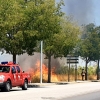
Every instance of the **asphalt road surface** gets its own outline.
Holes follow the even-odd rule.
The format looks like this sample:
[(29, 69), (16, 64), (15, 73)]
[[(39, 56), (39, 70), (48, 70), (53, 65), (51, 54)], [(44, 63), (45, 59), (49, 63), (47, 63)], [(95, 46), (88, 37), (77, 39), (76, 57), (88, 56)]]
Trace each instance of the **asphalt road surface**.
[(96, 91), (96, 92), (89, 93), (81, 95), (79, 95), (67, 98), (61, 99), (59, 100), (100, 100), (100, 91)]
[[(87, 83), (82, 83), (66, 84), (50, 85), (48, 85), (44, 86), (44, 85), (40, 87), (28, 88), (30, 89), (26, 90), (25, 91), (19, 88), (14, 88), (9, 92), (0, 92), (0, 100), (67, 100), (63, 98), (66, 98), (75, 96), (89, 93), (93, 92), (98, 91), (100, 90), (100, 82), (85, 82)], [(73, 99), (66, 99), (69, 100), (75, 100)], [(90, 99), (85, 99), (88, 100)], [(99, 99), (94, 99), (97, 100)], [(77, 98), (76, 100), (78, 100)], [(80, 98), (79, 100), (81, 100)]]

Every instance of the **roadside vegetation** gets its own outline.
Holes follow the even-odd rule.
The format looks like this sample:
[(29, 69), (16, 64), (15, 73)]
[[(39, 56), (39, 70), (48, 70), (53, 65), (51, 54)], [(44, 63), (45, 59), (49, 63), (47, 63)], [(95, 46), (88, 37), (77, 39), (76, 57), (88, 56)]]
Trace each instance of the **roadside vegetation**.
[[(55, 73), (58, 75), (58, 79), (61, 81), (68, 81), (68, 67), (67, 66), (63, 66), (63, 67), (58, 68)], [(96, 66), (88, 66), (88, 80), (96, 80), (96, 76), (97, 72), (96, 74), (97, 68)], [(75, 66), (72, 66), (70, 69), (70, 81), (75, 81)], [(83, 67), (79, 66), (77, 69), (77, 80), (82, 80), (81, 74)]]
[[(52, 76), (51, 75), (52, 82), (56, 82), (60, 81), (58, 82), (64, 81), (68, 81), (68, 66), (62, 66), (60, 67), (56, 69), (55, 68), (54, 74), (55, 72), (55, 78), (56, 76), (57, 80), (52, 78), (54, 77)], [(88, 66), (88, 80), (96, 80), (97, 68), (97, 66)], [(71, 66), (70, 71), (70, 81), (75, 81), (75, 66)], [(82, 81), (82, 78), (81, 74), (83, 67), (79, 66), (77, 70), (77, 81)], [(35, 83), (41, 82), (40, 81), (40, 77), (39, 76), (35, 76), (32, 78), (32, 82)], [(42, 78), (44, 79), (41, 81), (46, 82), (47, 82), (47, 77), (46, 76)]]

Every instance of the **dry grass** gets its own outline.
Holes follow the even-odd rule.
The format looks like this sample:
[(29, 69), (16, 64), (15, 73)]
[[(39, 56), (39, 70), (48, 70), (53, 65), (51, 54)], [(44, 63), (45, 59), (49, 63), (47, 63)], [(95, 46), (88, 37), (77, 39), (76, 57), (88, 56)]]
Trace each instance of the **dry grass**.
[[(68, 81), (68, 75), (57, 75), (57, 77), (59, 82), (62, 81)], [(98, 76), (94, 75), (89, 75), (88, 78), (88, 80), (96, 80), (96, 77)], [(70, 75), (70, 81), (75, 81), (75, 76), (74, 75)], [(77, 80), (82, 80), (82, 79), (81, 75), (77, 75)]]
[[(68, 75), (57, 75), (57, 76), (60, 82), (61, 81), (68, 81)], [(70, 75), (70, 79), (69, 77), (70, 81), (75, 81), (75, 76), (74, 75)], [(81, 76), (77, 76), (77, 80), (81, 80), (82, 79)]]
[[(59, 82), (64, 81), (68, 82), (68, 75), (53, 75), (51, 78), (51, 82)], [(32, 83), (39, 83), (40, 82), (40, 78), (37, 76), (36, 76), (32, 78)], [(96, 80), (96, 75), (90, 75), (89, 77), (88, 75), (88, 80)], [(70, 81), (75, 81), (75, 76), (74, 75), (70, 75)], [(47, 77), (43, 77), (43, 78), (42, 82), (46, 83), (47, 81)], [(77, 77), (77, 80), (82, 80), (82, 78), (79, 74)]]
[(96, 80), (97, 78), (97, 76), (95, 75), (89, 75), (88, 78), (88, 80)]

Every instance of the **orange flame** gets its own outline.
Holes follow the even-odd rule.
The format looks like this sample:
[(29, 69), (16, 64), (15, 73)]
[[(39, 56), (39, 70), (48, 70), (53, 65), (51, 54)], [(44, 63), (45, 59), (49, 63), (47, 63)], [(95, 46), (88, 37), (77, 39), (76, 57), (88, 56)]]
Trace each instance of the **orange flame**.
[[(40, 78), (40, 61), (37, 61), (36, 63), (36, 67), (29, 69), (29, 72), (31, 76), (31, 79), (35, 79), (33, 78), (36, 77)], [(42, 78), (45, 80), (49, 79), (48, 78), (48, 67), (44, 64), (42, 64)], [(51, 81), (54, 82), (58, 82), (58, 80), (57, 76), (54, 72), (55, 68), (53, 67), (51, 70)]]

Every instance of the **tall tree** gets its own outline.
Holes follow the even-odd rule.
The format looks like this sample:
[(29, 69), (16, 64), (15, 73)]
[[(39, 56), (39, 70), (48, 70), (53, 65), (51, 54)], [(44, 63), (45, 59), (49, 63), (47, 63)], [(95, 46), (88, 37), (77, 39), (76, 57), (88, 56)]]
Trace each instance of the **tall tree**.
[[(94, 61), (99, 60), (100, 56), (99, 58), (100, 52), (99, 53), (100, 49), (100, 43), (99, 42), (100, 40), (98, 32), (98, 28), (92, 23), (89, 24), (84, 27), (84, 28), (82, 36), (82, 40), (79, 44), (79, 54), (86, 62), (86, 68), (85, 66), (86, 74), (85, 78), (87, 81), (88, 72), (87, 68), (87, 64), (91, 61)], [(98, 77), (98, 74), (97, 75)]]
[[(25, 43), (27, 46), (26, 50), (28, 54), (32, 54), (34, 48), (31, 46), (30, 45), (34, 44), (33, 40), (37, 38), (38, 42), (39, 41), (43, 40), (45, 46), (48, 43), (52, 41), (52, 36), (53, 38), (54, 34), (58, 34), (60, 32), (61, 26), (60, 24), (61, 20), (60, 21), (62, 14), (63, 16), (63, 12), (61, 10), (61, 5), (63, 5), (63, 3), (61, 0), (60, 2), (56, 4), (55, 1), (56, 0), (35, 0), (34, 2), (31, 0), (25, 4), (27, 5), (27, 6), (25, 14), (26, 19), (29, 19), (25, 21), (27, 22), (26, 23), (27, 27), (23, 34), (25, 34), (24, 37), (25, 40), (29, 40), (29, 41), (25, 41)], [(51, 64), (49, 61), (48, 66), (48, 82), (50, 82), (51, 66), (50, 64)], [(50, 61), (51, 59), (51, 52), (49, 49), (48, 53), (49, 51), (48, 57)], [(29, 34), (30, 41), (28, 38), (27, 34), (28, 36)], [(45, 45), (45, 40), (47, 42)]]
[(57, 34), (52, 35), (52, 36), (47, 39), (44, 40), (44, 47), (43, 45), (44, 49), (44, 53), (48, 59), (48, 66), (49, 70), (48, 75), (48, 82), (51, 82), (51, 56), (58, 57), (66, 57), (67, 55), (67, 53), (68, 55), (70, 51), (73, 50), (73, 49), (75, 46), (78, 40), (78, 36), (80, 33), (79, 27), (74, 24), (76, 23), (71, 23), (71, 22), (67, 17), (63, 17), (60, 24), (61, 25), (61, 29), (59, 33)]
[(1, 45), (0, 43), (1, 49), (2, 47), (5, 51), (6, 49), (6, 52), (13, 55), (13, 61), (16, 61), (16, 54), (21, 54), (23, 53), (23, 49), (22, 49), (24, 41), (23, 43), (23, 39), (22, 28), (24, 17), (23, 10), (21, 5), (20, 0), (19, 1), (13, 0), (6, 0), (2, 1), (2, 0), (0, 2), (0, 41)]
[(96, 41), (97, 41), (96, 54), (96, 56), (94, 53), (94, 55), (96, 59), (94, 60), (97, 60), (98, 64), (97, 62), (97, 80), (99, 80), (100, 78), (100, 70), (99, 65), (100, 53), (100, 41), (99, 43), (100, 39), (100, 26), (99, 26), (95, 28), (95, 32), (98, 36)]

